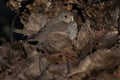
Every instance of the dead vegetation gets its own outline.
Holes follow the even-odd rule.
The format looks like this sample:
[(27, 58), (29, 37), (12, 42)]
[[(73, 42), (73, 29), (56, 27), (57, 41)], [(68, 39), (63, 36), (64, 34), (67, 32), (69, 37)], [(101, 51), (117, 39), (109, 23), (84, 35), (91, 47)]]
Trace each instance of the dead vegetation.
[[(1, 42), (0, 49), (0, 80), (120, 80), (120, 24), (120, 0), (6, 0), (6, 6), (7, 6), (16, 13), (13, 20), (13, 24), (8, 26), (12, 33), (15, 33), (9, 36), (9, 40), (6, 40), (6, 36), (10, 33), (3, 31), (4, 37), (1, 37), (0, 42)], [(76, 38), (72, 40), (67, 37), (66, 34), (57, 31), (50, 34), (44, 37), (46, 42), (45, 44), (40, 44), (39, 41), (35, 42), (33, 41), (29, 41), (29, 39), (33, 38), (38, 35), (48, 22), (57, 16), (61, 10), (67, 10), (73, 13), (75, 21), (77, 24), (77, 33)], [(22, 30), (19, 24), (16, 23), (20, 20), (23, 25)], [(57, 23), (53, 20), (51, 24), (51, 25)], [(22, 35), (22, 39), (15, 35)], [(4, 25), (1, 27), (5, 28)], [(10, 38), (12, 38), (12, 43)], [(62, 46), (64, 43), (64, 47)], [(7, 25), (7, 20), (6, 23)]]

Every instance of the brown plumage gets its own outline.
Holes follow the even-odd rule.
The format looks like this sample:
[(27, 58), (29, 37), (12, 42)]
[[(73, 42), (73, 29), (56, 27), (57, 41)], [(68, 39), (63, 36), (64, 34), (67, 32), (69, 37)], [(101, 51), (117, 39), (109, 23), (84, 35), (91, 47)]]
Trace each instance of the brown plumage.
[(54, 18), (47, 23), (46, 24), (44, 28), (40, 29), (39, 33), (38, 33), (34, 35), (30, 38), (29, 37), (29, 41), (36, 41), (40, 42), (38, 44), (40, 47), (40, 49), (44, 47), (45, 48), (50, 52), (55, 52), (60, 51), (64, 48), (71, 45), (71, 41), (74, 39), (75, 39), (77, 32), (77, 24), (74, 22), (73, 15), (70, 11), (65, 10), (63, 11), (62, 11)]

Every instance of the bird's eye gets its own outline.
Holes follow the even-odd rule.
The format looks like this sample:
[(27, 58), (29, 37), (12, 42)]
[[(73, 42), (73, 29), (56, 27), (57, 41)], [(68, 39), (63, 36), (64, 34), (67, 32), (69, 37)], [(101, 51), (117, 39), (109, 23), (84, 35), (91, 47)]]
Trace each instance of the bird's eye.
[(66, 18), (67, 18), (67, 15), (63, 16)]

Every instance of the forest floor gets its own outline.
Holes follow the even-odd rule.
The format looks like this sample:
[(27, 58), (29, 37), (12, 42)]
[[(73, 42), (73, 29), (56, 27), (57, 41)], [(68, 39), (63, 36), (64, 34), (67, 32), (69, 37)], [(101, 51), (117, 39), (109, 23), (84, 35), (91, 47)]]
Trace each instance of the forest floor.
[[(15, 13), (11, 21), (9, 18), (11, 17), (4, 15), (4, 17), (1, 17), (0, 22), (2, 34), (0, 31), (0, 35), (1, 34), (5, 35), (0, 38), (0, 80), (120, 80), (120, 9), (119, 4), (120, 6), (120, 1), (118, 0), (63, 0), (6, 0), (6, 2), (5, 6), (9, 7)], [(71, 42), (73, 44), (68, 47), (63, 48), (61, 51), (57, 52), (50, 52), (46, 49), (42, 50), (42, 51), (38, 49), (39, 45), (37, 43), (33, 42), (29, 42), (27, 41), (31, 36), (35, 36), (32, 34), (36, 34), (43, 28), (44, 28), (47, 22), (55, 17), (61, 10), (67, 10), (73, 13), (74, 15), (75, 22), (77, 23), (77, 35), (75, 40)], [(0, 13), (1, 16), (4, 13)], [(5, 20), (6, 21), (1, 21), (1, 20)], [(53, 43), (51, 42), (51, 44), (55, 44)], [(8, 31), (6, 30), (9, 29)]]

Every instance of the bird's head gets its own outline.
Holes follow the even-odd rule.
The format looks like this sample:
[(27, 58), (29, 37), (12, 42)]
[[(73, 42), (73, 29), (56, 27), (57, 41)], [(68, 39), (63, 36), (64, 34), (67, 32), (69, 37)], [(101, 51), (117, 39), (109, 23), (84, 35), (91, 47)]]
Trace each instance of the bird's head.
[(72, 12), (65, 10), (64, 11), (60, 11), (57, 16), (57, 18), (61, 21), (65, 22), (66, 23), (74, 22), (74, 17)]

